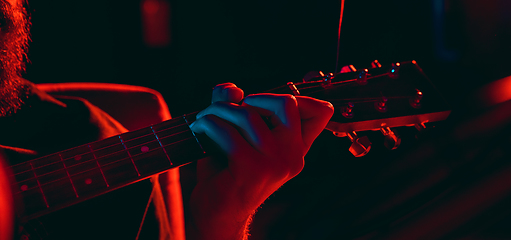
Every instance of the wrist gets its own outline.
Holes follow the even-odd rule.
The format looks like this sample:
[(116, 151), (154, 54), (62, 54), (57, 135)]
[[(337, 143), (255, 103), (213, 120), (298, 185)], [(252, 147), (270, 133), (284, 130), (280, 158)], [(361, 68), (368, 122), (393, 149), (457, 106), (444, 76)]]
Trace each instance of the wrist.
[(235, 221), (232, 219), (221, 219), (209, 218), (207, 222), (202, 218), (197, 219), (192, 217), (193, 218), (186, 222), (186, 239), (189, 240), (247, 240), (249, 235), (249, 226), (252, 220), (252, 215), (250, 215), (242, 221)]
[(257, 208), (254, 204), (247, 205), (247, 201), (242, 201), (243, 197), (239, 195), (240, 191), (225, 186), (214, 188), (210, 186), (206, 186), (199, 184), (192, 193), (189, 203), (189, 216), (186, 220), (187, 239), (216, 240), (239, 240), (246, 239), (251, 218)]

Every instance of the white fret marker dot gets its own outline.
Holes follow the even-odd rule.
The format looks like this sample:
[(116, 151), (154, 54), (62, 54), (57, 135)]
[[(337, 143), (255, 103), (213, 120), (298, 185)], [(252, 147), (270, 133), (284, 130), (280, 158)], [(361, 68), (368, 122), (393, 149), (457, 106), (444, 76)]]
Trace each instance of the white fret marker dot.
[(81, 155), (78, 155), (73, 158), (77, 161), (78, 161), (82, 158)]
[(24, 191), (28, 190), (28, 186), (26, 185), (22, 185), (21, 188), (22, 191)]
[(87, 185), (92, 183), (92, 179), (88, 178), (90, 179), (86, 179), (85, 182)]
[(141, 146), (141, 151), (144, 152), (148, 152), (149, 151), (149, 147), (145, 146), (143, 146), (142, 148)]

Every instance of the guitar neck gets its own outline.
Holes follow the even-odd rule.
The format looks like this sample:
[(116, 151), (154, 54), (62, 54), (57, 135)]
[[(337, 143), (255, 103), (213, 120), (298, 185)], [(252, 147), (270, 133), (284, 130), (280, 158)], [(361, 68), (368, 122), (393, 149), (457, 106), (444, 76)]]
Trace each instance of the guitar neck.
[[(190, 120), (196, 118), (191, 114), (142, 129), (101, 140), (56, 153), (11, 167), (17, 182), (15, 196), (24, 201), (25, 209), (24, 219), (30, 219), (93, 197), (143, 179), (172, 168), (177, 167), (208, 156), (213, 151), (204, 151), (204, 140), (200, 143), (189, 127)], [(432, 84), (415, 61), (392, 64), (389, 68), (379, 67), (340, 74), (324, 74), (302, 83), (289, 83), (281, 87), (268, 91), (310, 96), (331, 102), (337, 110), (326, 128), (338, 136), (352, 136), (353, 146), (364, 149), (365, 153), (371, 147), (367, 140), (363, 147), (354, 137), (356, 131), (382, 131), (386, 137), (392, 135), (396, 138), (390, 127), (416, 126), (419, 130), (423, 128), (425, 123), (445, 120), (451, 112), (446, 101)], [(355, 151), (351, 151), (357, 156), (362, 156)], [(398, 146), (394, 144), (392, 150)]]
[(12, 172), (17, 183), (13, 186), (15, 198), (23, 201), (25, 209), (22, 219), (31, 219), (105, 193), (124, 186), (147, 178), (157, 173), (189, 163), (207, 156), (207, 154), (193, 132), (189, 129), (189, 124), (195, 117), (191, 114), (167, 121), (148, 127), (76, 147), (12, 166)]

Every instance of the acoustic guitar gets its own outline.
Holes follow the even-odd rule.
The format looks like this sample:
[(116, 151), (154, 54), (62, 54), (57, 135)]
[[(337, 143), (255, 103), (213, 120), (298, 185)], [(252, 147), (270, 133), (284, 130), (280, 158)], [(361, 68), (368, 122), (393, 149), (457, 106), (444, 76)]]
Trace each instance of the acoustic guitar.
[[(10, 167), (16, 181), (13, 185), (15, 198), (23, 200), (24, 212), (19, 219), (26, 221), (139, 181), (172, 168), (178, 167), (211, 155), (214, 147), (202, 136), (197, 136), (188, 127), (195, 119), (195, 114), (189, 114), (157, 124), (58, 152)], [(371, 68), (358, 71), (352, 67), (349, 73), (325, 74), (320, 72), (315, 76), (310, 77), (299, 83), (290, 83), (267, 92), (310, 96), (331, 102), (335, 108), (335, 112), (326, 129), (341, 137), (349, 137), (353, 143), (349, 149), (357, 158), (363, 156), (370, 150), (371, 144), (367, 138), (359, 135), (364, 131), (381, 131), (386, 137), (386, 146), (393, 150), (399, 146), (400, 139), (391, 128), (408, 126), (423, 129), (427, 124), (445, 120), (450, 114), (449, 106), (432, 84), (415, 61), (396, 63), (383, 68), (376, 60)]]

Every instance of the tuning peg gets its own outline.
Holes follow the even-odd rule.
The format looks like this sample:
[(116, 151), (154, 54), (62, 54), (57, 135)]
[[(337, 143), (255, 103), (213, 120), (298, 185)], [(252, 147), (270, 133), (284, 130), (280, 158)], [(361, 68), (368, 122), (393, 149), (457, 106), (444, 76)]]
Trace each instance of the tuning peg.
[(374, 68), (381, 68), (382, 66), (378, 60), (374, 60), (371, 64), (371, 67)]
[(343, 66), (341, 69), (340, 73), (356, 72), (358, 70), (352, 65), (346, 65), (347, 66)]
[(365, 85), (367, 84), (368, 70), (369, 69), (364, 69), (361, 71), (360, 72), (356, 81), (359, 85)]
[(422, 123), (418, 123), (414, 125), (418, 132), (417, 133), (415, 136), (416, 139), (420, 139), (423, 136), (428, 132), (425, 125), (425, 122), (420, 122)]
[(345, 106), (341, 108), (342, 116), (344, 116), (346, 118), (353, 118), (353, 112), (354, 104), (352, 102), (348, 102), (347, 106)]
[(351, 132), (353, 133), (348, 133), (346, 134), (352, 142), (351, 147), (350, 145), (349, 151), (356, 157), (360, 157), (364, 156), (370, 151), (371, 147), (371, 143), (368, 138), (367, 136), (360, 137), (359, 138), (355, 132)]
[(331, 132), (335, 135), (333, 136), (340, 137), (346, 137), (347, 135), (347, 133), (345, 132), (339, 132), (333, 131)]
[(300, 94), (300, 93), (296, 86), (293, 82), (288, 82), (287, 85), (291, 91), (292, 93), (292, 95), (297, 96), (301, 95)]
[(374, 104), (376, 110), (383, 113), (387, 111), (386, 102), (387, 104), (388, 98), (384, 96), (379, 99), (381, 100), (376, 101)]
[(422, 106), (421, 105), (420, 103), (423, 96), (423, 92), (417, 89), (416, 90), (415, 97), (414, 95), (411, 99), (410, 97), (410, 105), (414, 108), (418, 109)]
[(420, 132), (424, 131), (426, 128), (425, 123), (423, 122), (419, 123), (418, 123), (414, 125), (416, 129)]
[(335, 77), (333, 73), (327, 73), (329, 74), (325, 74), (323, 77), (323, 81), (325, 82), (329, 82)]
[(393, 63), (389, 74), (389, 77), (393, 79), (397, 79), (399, 76), (399, 69), (401, 64), (399, 62), (397, 63)]
[(389, 127), (383, 127), (385, 128), (381, 128), (380, 130), (385, 137), (384, 140), (384, 146), (390, 150), (394, 150), (398, 148), (401, 142), (401, 138), (394, 133)]
[(309, 82), (314, 80), (318, 80), (318, 79), (323, 77), (326, 75), (321, 71), (309, 71), (303, 78), (303, 82)]

